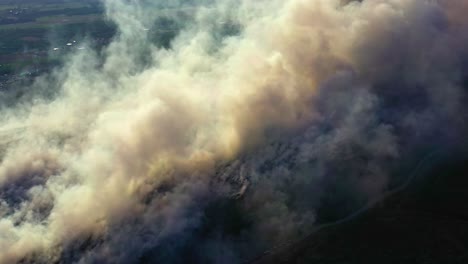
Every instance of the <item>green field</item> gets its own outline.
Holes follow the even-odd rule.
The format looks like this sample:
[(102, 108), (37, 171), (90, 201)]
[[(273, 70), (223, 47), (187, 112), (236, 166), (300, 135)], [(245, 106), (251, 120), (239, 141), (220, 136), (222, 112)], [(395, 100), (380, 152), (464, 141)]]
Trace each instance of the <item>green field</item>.
[(0, 0), (0, 76), (10, 75), (23, 72), (26, 68), (45, 69), (56, 64), (56, 60), (48, 58), (52, 45), (64, 45), (77, 36), (94, 38), (104, 42), (112, 37), (114, 33), (113, 25), (106, 23), (103, 19), (103, 9), (98, 0), (77, 1), (51, 0), (15, 0)]
[[(57, 63), (57, 55), (63, 54), (76, 48), (83, 39), (90, 40), (95, 48), (99, 49), (107, 45), (116, 33), (115, 25), (104, 18), (102, 4), (97, 0), (72, 1), (60, 0), (0, 0), (0, 77), (24, 72), (24, 69), (32, 69), (46, 70)], [(182, 21), (189, 19), (193, 14), (193, 8), (188, 7), (175, 9), (165, 8), (160, 9), (153, 25), (149, 26), (149, 40), (159, 46), (168, 47), (175, 36), (182, 26)], [(50, 55), (54, 48), (60, 51), (51, 59)], [(69, 42), (73, 42), (73, 46), (66, 46)], [(174, 21), (174, 17), (178, 17), (178, 21)]]
[(43, 28), (47, 29), (57, 25), (73, 24), (82, 23), (88, 23), (100, 20), (102, 20), (102, 16), (98, 14), (89, 14), (91, 15), (86, 15), (66, 16), (62, 15), (54, 16), (50, 16), (38, 18), (35, 22), (30, 22), (14, 24), (0, 25), (0, 30), (7, 30), (26, 29)]

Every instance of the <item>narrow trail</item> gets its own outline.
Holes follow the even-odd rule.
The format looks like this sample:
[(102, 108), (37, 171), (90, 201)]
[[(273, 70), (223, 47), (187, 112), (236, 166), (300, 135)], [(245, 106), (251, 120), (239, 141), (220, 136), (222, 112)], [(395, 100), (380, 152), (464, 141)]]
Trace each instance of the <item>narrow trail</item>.
[(379, 203), (391, 196), (399, 192), (403, 191), (409, 186), (424, 167), (433, 157), (440, 153), (440, 151), (433, 151), (426, 155), (416, 166), (412, 171), (403, 184), (391, 190), (385, 192), (377, 198), (369, 202), (365, 205), (353, 213), (343, 218), (330, 223), (322, 224), (316, 227), (306, 238), (318, 231), (325, 228), (331, 227), (351, 221), (358, 217), (372, 208)]
[(308, 235), (298, 240), (292, 241), (288, 241), (278, 245), (265, 252), (261, 255), (252, 260), (244, 262), (253, 264), (258, 263), (262, 263), (263, 258), (270, 256), (281, 251), (286, 249), (290, 246), (301, 242), (309, 239), (316, 233), (322, 230), (350, 222), (357, 218), (376, 206), (377, 204), (398, 193), (403, 191), (409, 187), (414, 180), (427, 165), (433, 166), (430, 162), (440, 154), (444, 152), (443, 150), (434, 150), (425, 155), (418, 163), (406, 179), (404, 183), (397, 187), (391, 190), (385, 192), (375, 199), (370, 201), (360, 208), (354, 212), (347, 216), (338, 220), (327, 223), (321, 224), (317, 226), (310, 231)]

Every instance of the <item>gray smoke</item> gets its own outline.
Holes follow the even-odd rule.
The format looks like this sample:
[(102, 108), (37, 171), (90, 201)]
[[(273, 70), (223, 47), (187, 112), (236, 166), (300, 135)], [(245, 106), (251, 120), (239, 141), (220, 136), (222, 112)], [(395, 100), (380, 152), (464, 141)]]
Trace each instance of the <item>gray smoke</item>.
[[(424, 150), (458, 144), (464, 138), (467, 118), (464, 109), (467, 82), (468, 2), (461, 0), (375, 0), (353, 1), (327, 0), (219, 1), (147, 1), (105, 0), (106, 16), (118, 29), (117, 35), (103, 51), (81, 50), (68, 57), (64, 67), (36, 80), (27, 98), (1, 110), (0, 141), (0, 263), (30, 262), (103, 263), (238, 263), (280, 242), (302, 237), (316, 224), (350, 212), (402, 180), (399, 175), (419, 159)], [(180, 31), (167, 47), (155, 45), (147, 29), (161, 16), (174, 20)]]

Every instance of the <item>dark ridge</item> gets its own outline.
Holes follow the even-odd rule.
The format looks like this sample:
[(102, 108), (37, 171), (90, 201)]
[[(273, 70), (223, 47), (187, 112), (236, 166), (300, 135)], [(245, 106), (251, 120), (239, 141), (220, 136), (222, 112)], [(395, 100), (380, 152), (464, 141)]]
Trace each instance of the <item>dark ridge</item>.
[(468, 156), (464, 153), (452, 153), (449, 158), (445, 158), (441, 161), (431, 161), (432, 167), (416, 177), (408, 188), (387, 198), (360, 216), (350, 221), (324, 228), (297, 242), (278, 247), (251, 262), (256, 264), (271, 263), (312, 263), (335, 264), (399, 263), (403, 264), (434, 263), (468, 263), (468, 192)]

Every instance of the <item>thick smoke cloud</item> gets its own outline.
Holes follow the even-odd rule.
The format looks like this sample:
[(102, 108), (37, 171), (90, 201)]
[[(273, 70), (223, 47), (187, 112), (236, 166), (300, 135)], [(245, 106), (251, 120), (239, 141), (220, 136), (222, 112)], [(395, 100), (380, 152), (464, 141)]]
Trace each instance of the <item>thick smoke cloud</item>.
[[(118, 26), (118, 34), (105, 50), (98, 52), (88, 48), (69, 56), (64, 67), (36, 80), (27, 99), (1, 109), (0, 222), (0, 263), (30, 262), (99, 263), (181, 263), (187, 260), (203, 263), (238, 263), (279, 242), (301, 237), (316, 224), (338, 214), (346, 214), (402, 180), (400, 175), (427, 150), (460, 143), (466, 130), (464, 108), (467, 81), (468, 4), (462, 0), (379, 0), (349, 1), (327, 0), (251, 1), (195, 1), (187, 2), (104, 0), (107, 18)], [(185, 9), (183, 28), (167, 48), (152, 44), (147, 29), (160, 14), (169, 15), (168, 7)]]

